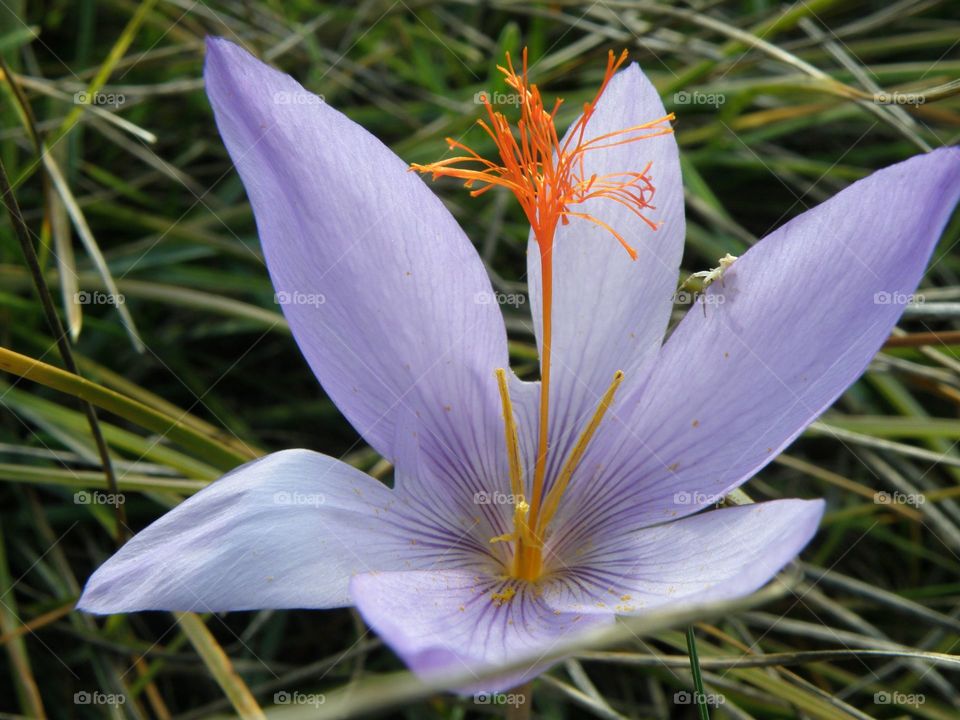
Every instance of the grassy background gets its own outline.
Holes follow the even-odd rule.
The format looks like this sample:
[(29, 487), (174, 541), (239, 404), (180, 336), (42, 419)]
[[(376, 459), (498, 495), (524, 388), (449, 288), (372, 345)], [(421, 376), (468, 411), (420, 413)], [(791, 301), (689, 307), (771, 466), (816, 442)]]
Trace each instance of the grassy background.
[[(195, 488), (259, 451), (306, 446), (390, 476), (322, 392), (303, 361), (275, 305), (243, 189), (218, 138), (200, 80), (205, 34), (225, 35), (285, 70), (388, 143), (408, 162), (427, 162), (445, 153), (444, 136), (462, 136), (487, 151), (472, 124), (480, 112), (474, 94), (503, 88), (494, 67), (506, 51), (529, 47), (534, 77), (547, 96), (563, 95), (572, 109), (594, 92), (608, 48), (629, 48), (676, 113), (688, 201), (686, 273), (707, 268), (868, 172), (930, 148), (959, 142), (960, 101), (949, 83), (960, 76), (960, 5), (948, 2), (695, 2), (681, 6), (631, 1), (515, 3), (368, 1), (352, 4), (247, 0), (243, 2), (5, 1), (0, 7), (0, 53), (8, 66), (0, 83), (0, 151), (60, 314), (74, 335), (73, 350), (87, 389), (51, 372), (28, 380), (7, 361), (0, 376), (0, 706), (3, 717), (198, 717), (276, 712), (274, 692), (323, 693), (329, 703), (279, 709), (305, 716), (332, 714), (339, 687), (379, 706), (413, 699), (391, 713), (410, 718), (464, 718), (502, 712), (501, 708), (414, 690), (403, 674), (380, 686), (377, 679), (402, 667), (351, 611), (235, 613), (217, 618), (147, 613), (96, 621), (71, 611), (83, 581), (113, 548), (118, 522), (110, 507), (79, 503), (74, 493), (107, 487), (78, 393), (102, 402), (108, 387), (134, 400), (100, 413), (100, 423), (125, 499), (126, 525), (139, 530)], [(724, 698), (714, 718), (959, 717), (958, 669), (960, 646), (960, 442), (958, 326), (960, 224), (955, 216), (924, 281), (925, 310), (903, 319), (907, 339), (885, 350), (823, 420), (745, 487), (753, 498), (826, 497), (830, 508), (819, 535), (803, 556), (797, 585), (782, 599), (696, 627), (706, 688)], [(674, 694), (692, 688), (682, 626), (622, 641), (559, 666), (536, 684), (536, 714), (548, 718), (695, 717), (696, 710)], [(505, 293), (523, 292), (526, 227), (519, 209), (497, 192), (472, 202), (453, 182), (437, 185)], [(63, 366), (8, 216), (0, 224), (0, 346), (56, 367)], [(533, 373), (535, 356), (526, 307), (506, 308), (516, 369)], [(110, 305), (74, 303), (74, 292), (115, 292), (129, 318)], [(876, 92), (922, 93), (922, 104), (886, 105), (873, 102)], [(77, 692), (123, 695), (124, 704), (77, 704)], [(98, 93), (96, 108), (75, 102), (84, 93)]]

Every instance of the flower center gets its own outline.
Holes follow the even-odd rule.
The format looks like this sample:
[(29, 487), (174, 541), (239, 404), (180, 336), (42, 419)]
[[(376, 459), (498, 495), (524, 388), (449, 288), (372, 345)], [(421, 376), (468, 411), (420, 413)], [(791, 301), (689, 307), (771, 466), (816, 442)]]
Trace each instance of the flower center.
[(491, 539), (491, 543), (508, 542), (513, 543), (513, 555), (509, 569), (511, 577), (531, 581), (539, 579), (544, 572), (543, 551), (547, 527), (557, 512), (561, 498), (603, 418), (613, 401), (616, 392), (625, 377), (621, 371), (616, 372), (610, 385), (600, 400), (594, 414), (583, 430), (539, 508), (539, 512), (534, 512), (525, 499), (523, 475), (518, 433), (508, 386), (506, 371), (500, 367), (495, 371), (502, 405), (512, 495), (515, 499), (513, 524), (514, 528), (512, 532)]
[(514, 508), (514, 532), (492, 540), (513, 542), (512, 576), (532, 581), (543, 575), (543, 532), (556, 510), (562, 494), (623, 377), (618, 373), (548, 494), (544, 496), (547, 467), (552, 333), (552, 249), (557, 226), (577, 217), (598, 226), (614, 237), (634, 261), (638, 254), (632, 245), (613, 227), (577, 206), (592, 200), (607, 200), (627, 208), (655, 231), (660, 226), (643, 215), (654, 195), (649, 163), (641, 170), (634, 169), (601, 175), (586, 173), (585, 157), (589, 153), (671, 133), (672, 113), (652, 121), (587, 139), (586, 129), (606, 88), (627, 57), (625, 49), (618, 57), (610, 50), (603, 80), (593, 99), (584, 104), (582, 113), (561, 143), (554, 122), (563, 100), (557, 99), (548, 112), (536, 84), (529, 83), (527, 53), (524, 48), (521, 73), (516, 71), (508, 53), (505, 66), (498, 66), (507, 84), (518, 93), (520, 115), (515, 127), (483, 97), (488, 118), (477, 122), (498, 148), (499, 162), (489, 160), (453, 138), (446, 138), (449, 148), (464, 153), (432, 163), (411, 165), (412, 170), (438, 177), (460, 178), (476, 197), (498, 186), (513, 192), (529, 221), (540, 255), (542, 305), (538, 447), (529, 501), (524, 497), (516, 429), (502, 368), (497, 373), (504, 410), (512, 489), (518, 499)]

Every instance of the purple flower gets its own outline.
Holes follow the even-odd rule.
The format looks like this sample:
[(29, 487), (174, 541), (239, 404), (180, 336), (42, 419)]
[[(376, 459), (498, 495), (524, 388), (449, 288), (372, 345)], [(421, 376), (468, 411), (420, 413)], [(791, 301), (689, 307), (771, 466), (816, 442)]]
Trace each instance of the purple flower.
[[(90, 578), (78, 607), (97, 614), (155, 609), (211, 611), (356, 606), (366, 620), (415, 672), (484, 671), (522, 657), (532, 658), (529, 670), (486, 685), (504, 688), (543, 671), (536, 659), (579, 633), (653, 608), (738, 597), (760, 588), (810, 541), (823, 511), (823, 501), (782, 500), (699, 513), (762, 469), (863, 372), (899, 317), (960, 194), (960, 150), (944, 148), (877, 172), (777, 230), (729, 266), (705, 291), (707, 312), (690, 311), (664, 344), (685, 234), (678, 150), (656, 91), (635, 64), (609, 77), (604, 92), (573, 128), (574, 148), (588, 148), (561, 178), (547, 138), (529, 163), (513, 171), (466, 156), (482, 174), (472, 186), (509, 185), (533, 222), (528, 269), (533, 314), (549, 393), (510, 374), (503, 318), (481, 261), (457, 223), (423, 181), (378, 140), (295, 82), (224, 40), (209, 40), (205, 75), (217, 123), (252, 202), (271, 277), (297, 342), (325, 390), (370, 445), (396, 465), (394, 489), (335, 459), (301, 449), (278, 452), (239, 468), (187, 500), (133, 538)], [(523, 104), (534, 126), (547, 121), (537, 93)], [(417, 169), (472, 179), (445, 161)], [(566, 193), (550, 210), (535, 184)], [(488, 127), (497, 143), (509, 143), (492, 110)], [(507, 75), (525, 90), (537, 90), (511, 70)]]

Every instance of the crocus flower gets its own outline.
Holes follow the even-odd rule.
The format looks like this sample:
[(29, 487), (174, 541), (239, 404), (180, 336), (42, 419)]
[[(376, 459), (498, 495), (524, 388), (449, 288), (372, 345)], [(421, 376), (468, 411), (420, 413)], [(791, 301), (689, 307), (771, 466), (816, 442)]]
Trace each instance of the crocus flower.
[(685, 234), (678, 150), (660, 99), (638, 67), (611, 56), (601, 90), (563, 140), (524, 70), (503, 69), (520, 100), (521, 123), (515, 130), (489, 106), (485, 125), (501, 157), (490, 161), (451, 141), (459, 156), (414, 169), (464, 179), (477, 193), (498, 185), (514, 192), (531, 222), (528, 276), (543, 382), (520, 382), (510, 371), (503, 318), (481, 261), (463, 232), (423, 179), (368, 132), (283, 75), (226, 40), (209, 40), (205, 77), (217, 124), (250, 197), (270, 273), (296, 341), (327, 393), (368, 443), (396, 466), (393, 489), (336, 459), (302, 449), (279, 452), (240, 467), (190, 498), (134, 537), (91, 577), (78, 607), (97, 614), (156, 609), (211, 611), (356, 606), (369, 625), (419, 674), (490, 670), (518, 658), (532, 658), (528, 669), (486, 684), (492, 690), (524, 681), (544, 669), (538, 657), (581, 633), (651, 609), (744, 596), (762, 586), (811, 540), (823, 511), (823, 502), (788, 499), (700, 512), (761, 470), (860, 375), (889, 334), (920, 277), (960, 192), (960, 150), (943, 148), (874, 173), (780, 228), (739, 258), (706, 290), (709, 312), (689, 311), (664, 344)]

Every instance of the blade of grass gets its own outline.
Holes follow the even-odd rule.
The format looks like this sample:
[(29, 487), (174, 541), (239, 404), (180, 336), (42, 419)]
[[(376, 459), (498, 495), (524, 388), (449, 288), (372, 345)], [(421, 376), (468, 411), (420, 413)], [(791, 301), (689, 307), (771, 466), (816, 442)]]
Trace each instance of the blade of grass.
[(31, 666), (26, 644), (20, 630), (24, 626), (18, 616), (16, 599), (12, 591), (16, 583), (11, 576), (6, 551), (6, 544), (0, 524), (0, 588), (5, 588), (4, 599), (0, 606), (0, 632), (4, 638), (9, 638), (5, 644), (11, 665), (14, 669), (13, 680), (21, 707), (27, 717), (41, 719), (46, 717), (45, 710)]
[(217, 438), (206, 435), (172, 417), (82, 377), (4, 348), (0, 347), (0, 369), (84, 400), (102, 409), (115, 414), (148, 430), (157, 432), (195, 452), (205, 461), (222, 470), (230, 469), (241, 463), (254, 459), (257, 455), (252, 451), (244, 453), (233, 447), (226, 445)]
[[(88, 84), (85, 92), (87, 97), (92, 97), (102, 89), (111, 74), (130, 46), (143, 21), (156, 4), (157, 0), (145, 0), (139, 3), (135, 12), (114, 44), (92, 80)], [(49, 140), (49, 145), (55, 145), (66, 136), (81, 118), (86, 109), (85, 104), (79, 103), (68, 113), (58, 129)], [(18, 187), (37, 170), (45, 155), (41, 153), (39, 160), (35, 160), (17, 180), (13, 187)]]
[[(31, 123), (31, 114), (23, 94), (15, 84), (12, 75), (0, 59), (0, 67), (10, 86), (15, 103), (19, 106), (19, 115), (33, 138), (36, 151), (46, 174), (72, 223), (82, 243), (109, 292), (116, 298), (121, 297), (105, 259), (84, 215), (48, 146), (36, 133)], [(132, 317), (123, 302), (113, 302), (121, 321), (137, 352), (143, 352), (144, 347)], [(76, 285), (76, 275), (67, 263), (67, 258), (72, 258), (72, 249), (63, 261), (58, 258), (58, 264), (62, 270), (73, 274), (64, 286), (65, 302), (77, 303), (77, 295), (67, 296), (67, 285)], [(9, 180), (5, 179), (4, 186), (9, 187)], [(76, 313), (68, 309), (68, 317)], [(22, 228), (29, 234), (25, 222)]]
[[(72, 470), (0, 463), (0, 481), (29, 484), (48, 485), (70, 489), (108, 489), (101, 473), (94, 471)], [(170, 492), (186, 495), (199, 491), (209, 483), (205, 481), (186, 478), (162, 478), (146, 475), (128, 473), (119, 479), (119, 489), (124, 492)]]
[(236, 672), (230, 660), (200, 617), (193, 613), (179, 613), (174, 613), (180, 626), (212, 675), (231, 702), (238, 715), (245, 720), (266, 720), (266, 717), (245, 683)]
[[(56, 342), (61, 357), (70, 374), (77, 375), (77, 368), (73, 358), (71, 348), (47, 287), (32, 243), (29, 237), (29, 231), (9, 182), (5, 167), (0, 161), (0, 193), (15, 230), (23, 254), (35, 283), (35, 288), (40, 298), (48, 324)], [(112, 492), (116, 492), (116, 479), (108, 450), (99, 426), (95, 408), (89, 401), (83, 401), (82, 406), (93, 437), (107, 482)], [(125, 539), (125, 509), (120, 505), (114, 505), (117, 528), (117, 543), (122, 544)]]
[[(221, 474), (218, 469), (193, 457), (181, 453), (161, 442), (162, 437), (144, 437), (101, 420), (105, 440), (110, 446), (133, 457), (135, 462), (146, 461), (159, 464), (192, 479), (214, 480)], [(15, 412), (43, 425), (49, 430), (53, 427), (75, 435), (82, 433), (83, 428), (82, 417), (77, 413), (58, 404), (29, 393), (13, 388), (7, 388), (0, 384), (4, 399), (3, 403)]]
[(686, 631), (686, 640), (689, 658), (689, 662), (693, 679), (693, 683), (695, 691), (695, 703), (697, 707), (700, 720), (709, 720), (709, 712), (697, 650), (694, 626), (690, 624)]

